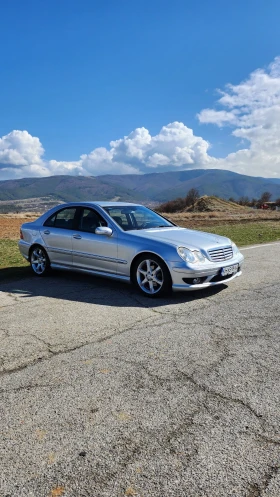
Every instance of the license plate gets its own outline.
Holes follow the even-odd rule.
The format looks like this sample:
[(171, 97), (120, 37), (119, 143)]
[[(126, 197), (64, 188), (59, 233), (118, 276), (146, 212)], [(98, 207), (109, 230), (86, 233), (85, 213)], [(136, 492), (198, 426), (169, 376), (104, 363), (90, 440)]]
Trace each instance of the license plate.
[(238, 271), (238, 264), (234, 264), (236, 265), (233, 265), (222, 268), (221, 272), (221, 276), (231, 275), (237, 273)]

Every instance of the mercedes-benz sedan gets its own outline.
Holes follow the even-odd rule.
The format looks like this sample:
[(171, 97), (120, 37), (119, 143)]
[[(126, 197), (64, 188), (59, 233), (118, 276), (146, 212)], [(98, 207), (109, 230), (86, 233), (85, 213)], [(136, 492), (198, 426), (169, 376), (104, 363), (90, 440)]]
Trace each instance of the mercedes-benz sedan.
[(228, 238), (195, 230), (186, 229), (178, 226), (146, 207), (137, 204), (117, 202), (95, 202), (72, 203), (56, 206), (33, 222), (23, 224), (20, 233), (19, 249), (24, 258), (29, 261), (33, 272), (38, 276), (44, 276), (52, 269), (74, 270), (134, 283), (142, 293), (151, 297), (160, 296), (171, 290), (195, 290), (226, 283), (241, 275), (241, 269), (244, 258), (234, 243)]

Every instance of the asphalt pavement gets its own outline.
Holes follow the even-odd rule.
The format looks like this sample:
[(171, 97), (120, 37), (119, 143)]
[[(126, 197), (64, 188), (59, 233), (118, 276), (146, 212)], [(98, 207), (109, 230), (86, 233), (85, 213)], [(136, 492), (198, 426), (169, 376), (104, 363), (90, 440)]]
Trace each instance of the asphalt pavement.
[(32, 276), (0, 284), (0, 497), (280, 497), (280, 243), (244, 248), (245, 261), (243, 275), (229, 284), (200, 292), (173, 294), (170, 298), (154, 300), (141, 296), (130, 285), (78, 274), (55, 272), (49, 277), (40, 279)]

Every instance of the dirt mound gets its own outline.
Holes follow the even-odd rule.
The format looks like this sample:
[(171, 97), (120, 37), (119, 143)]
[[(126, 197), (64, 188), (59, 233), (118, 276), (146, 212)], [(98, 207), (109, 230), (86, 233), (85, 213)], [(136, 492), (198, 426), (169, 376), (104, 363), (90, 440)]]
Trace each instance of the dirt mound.
[(186, 208), (185, 211), (186, 212), (190, 211), (195, 212), (243, 212), (249, 208), (242, 206), (235, 203), (218, 198), (214, 196), (208, 196), (206, 195), (199, 198), (196, 202), (194, 208), (190, 207)]

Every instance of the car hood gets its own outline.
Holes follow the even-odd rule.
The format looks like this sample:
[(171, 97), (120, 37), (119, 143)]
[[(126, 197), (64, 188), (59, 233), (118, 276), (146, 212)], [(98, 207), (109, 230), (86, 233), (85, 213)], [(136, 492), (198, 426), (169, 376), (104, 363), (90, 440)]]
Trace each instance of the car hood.
[(177, 247), (179, 246), (183, 246), (192, 250), (198, 249), (207, 251), (211, 248), (217, 248), (220, 246), (227, 246), (231, 244), (231, 240), (229, 238), (209, 233), (177, 227), (171, 228), (157, 228), (128, 232), (132, 235), (141, 238), (149, 239), (170, 244)]

